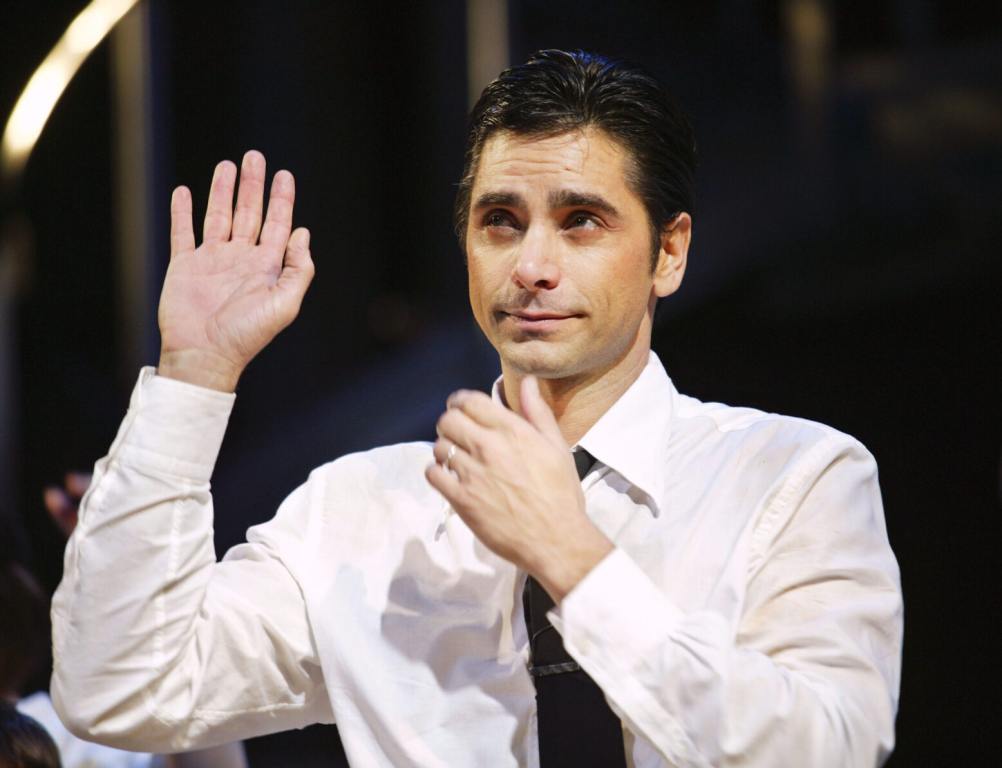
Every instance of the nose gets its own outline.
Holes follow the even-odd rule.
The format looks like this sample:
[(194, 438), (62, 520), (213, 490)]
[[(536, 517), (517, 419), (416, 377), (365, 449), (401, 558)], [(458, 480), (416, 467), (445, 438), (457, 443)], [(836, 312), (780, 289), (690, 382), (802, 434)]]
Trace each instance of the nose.
[(519, 243), (517, 256), (512, 273), (512, 280), (523, 289), (529, 291), (550, 290), (559, 285), (561, 274), (556, 252), (556, 245), (541, 227), (529, 228)]

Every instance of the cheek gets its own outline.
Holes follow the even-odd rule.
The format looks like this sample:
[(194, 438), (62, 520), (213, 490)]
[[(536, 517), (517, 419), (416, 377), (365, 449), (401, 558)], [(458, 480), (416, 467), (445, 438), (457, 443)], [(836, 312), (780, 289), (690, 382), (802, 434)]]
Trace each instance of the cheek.
[(646, 262), (642, 264), (625, 264), (610, 272), (605, 279), (604, 300), (614, 316), (614, 321), (632, 325), (634, 316), (646, 310), (653, 290), (653, 281), (646, 271), (650, 264)]
[(485, 261), (469, 255), (467, 263), (469, 296), (471, 307), (478, 319), (482, 320), (481, 315), (487, 312), (500, 288), (499, 275), (496, 267), (492, 269)]

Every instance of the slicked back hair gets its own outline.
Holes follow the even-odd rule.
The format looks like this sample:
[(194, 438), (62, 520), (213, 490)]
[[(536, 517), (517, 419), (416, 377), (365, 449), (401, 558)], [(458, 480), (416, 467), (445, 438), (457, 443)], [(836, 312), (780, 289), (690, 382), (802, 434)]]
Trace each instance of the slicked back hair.
[(463, 172), (454, 205), (454, 228), (464, 252), (472, 189), (483, 147), (491, 136), (502, 131), (526, 138), (545, 138), (591, 127), (599, 129), (628, 151), (632, 167), (628, 167), (626, 181), (644, 204), (651, 229), (653, 270), (659, 250), (661, 234), (681, 212), (692, 212), (693, 181), (695, 168), (695, 141), (692, 127), (684, 113), (657, 80), (635, 65), (581, 51), (542, 50), (532, 55), (526, 63), (506, 69), (484, 90), (470, 115)]

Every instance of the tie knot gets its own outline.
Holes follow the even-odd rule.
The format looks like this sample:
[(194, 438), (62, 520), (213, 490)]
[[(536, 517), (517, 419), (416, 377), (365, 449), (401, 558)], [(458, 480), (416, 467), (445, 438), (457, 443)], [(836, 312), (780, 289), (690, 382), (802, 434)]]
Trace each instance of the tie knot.
[(579, 479), (584, 479), (588, 472), (596, 462), (596, 459), (587, 451), (583, 448), (579, 446), (573, 450), (573, 455)]

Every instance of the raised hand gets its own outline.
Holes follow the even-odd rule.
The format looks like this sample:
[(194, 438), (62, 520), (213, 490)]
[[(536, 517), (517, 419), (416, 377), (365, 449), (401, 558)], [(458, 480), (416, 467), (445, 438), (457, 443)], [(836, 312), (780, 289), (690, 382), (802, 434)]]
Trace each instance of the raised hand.
[(192, 197), (188, 187), (175, 188), (171, 202), (171, 257), (161, 296), (158, 317), (162, 337), (158, 374), (223, 391), (234, 391), (240, 375), (250, 360), (296, 317), (314, 271), (309, 249), (309, 232), (304, 227), (291, 231), (295, 191), (293, 174), (283, 170), (275, 173), (263, 227), (262, 214), (266, 170), (265, 157), (252, 149), (243, 158), (235, 208), (232, 197), (237, 174), (235, 164), (226, 160), (217, 165), (210, 189), (201, 245), (196, 248), (192, 219)]

